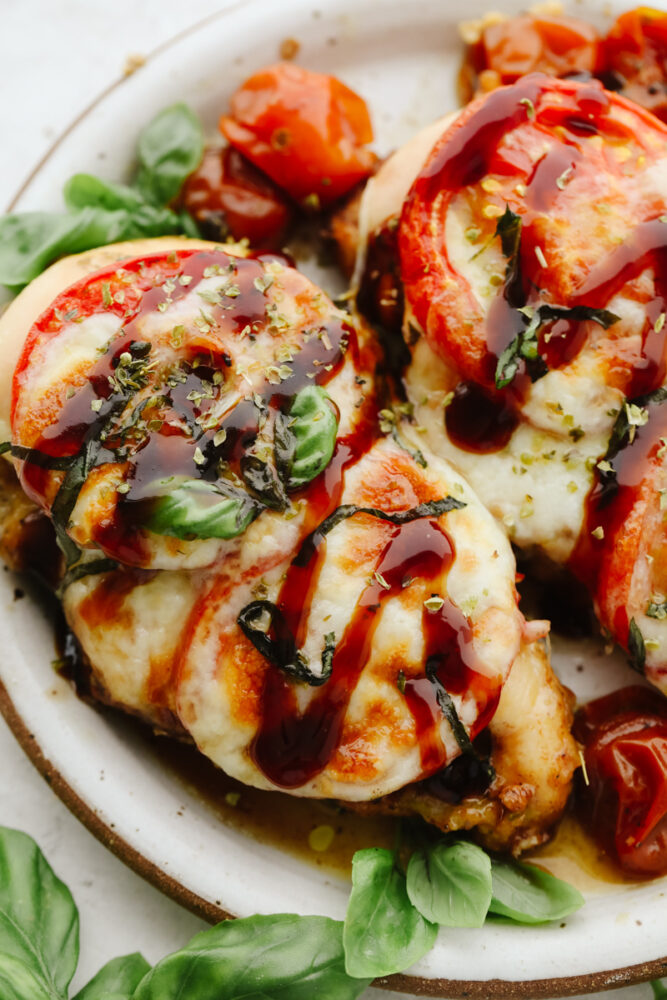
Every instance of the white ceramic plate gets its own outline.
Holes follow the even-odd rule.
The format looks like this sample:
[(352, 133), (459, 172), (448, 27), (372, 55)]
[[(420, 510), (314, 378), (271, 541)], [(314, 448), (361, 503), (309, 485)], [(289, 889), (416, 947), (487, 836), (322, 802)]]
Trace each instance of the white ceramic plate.
[[(74, 812), (122, 858), (173, 896), (210, 919), (261, 912), (321, 913), (342, 919), (350, 886), (294, 857), (221, 824), (217, 814), (173, 779), (129, 722), (88, 708), (53, 670), (53, 629), (36, 601), (13, 601), (13, 580), (0, 578), (0, 618), (5, 652), (0, 662), (0, 707), (28, 753)], [(246, 0), (164, 47), (147, 65), (106, 94), (61, 139), (22, 190), (13, 207), (19, 210), (59, 208), (62, 183), (73, 172), (88, 170), (117, 180), (130, 174), (137, 131), (156, 111), (175, 100), (185, 100), (198, 110), (211, 132), (232, 91), (253, 69), (277, 60), (280, 41), (292, 37), (300, 42), (300, 64), (339, 75), (367, 99), (375, 122), (378, 152), (382, 155), (409, 137), (415, 129), (455, 106), (455, 81), (462, 50), (456, 28), (457, 21), (484, 13), (489, 0), (422, 0), (417, 4), (388, 0)], [(667, 881), (590, 893), (585, 909), (560, 924), (536, 928), (496, 925), (442, 933), (433, 951), (404, 977), (392, 977), (392, 987), (437, 996), (549, 996), (583, 992), (666, 974)], [(602, 659), (597, 644), (557, 646), (553, 661), (565, 681), (586, 699), (629, 681), (622, 657)], [(605, 24), (604, 12), (622, 5), (590, 0), (576, 5), (575, 12)], [(505, 10), (519, 12), (521, 0), (505, 0)]]

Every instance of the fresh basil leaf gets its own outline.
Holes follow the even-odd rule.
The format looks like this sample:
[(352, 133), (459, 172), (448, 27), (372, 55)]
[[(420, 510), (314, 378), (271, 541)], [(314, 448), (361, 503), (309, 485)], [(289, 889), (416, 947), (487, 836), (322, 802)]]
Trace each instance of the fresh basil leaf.
[(525, 300), (522, 284), (520, 262), (520, 251), (522, 232), (522, 217), (511, 211), (507, 204), (504, 214), (499, 218), (496, 226), (495, 235), (500, 238), (502, 252), (507, 260), (503, 294), (509, 303), (515, 307), (523, 304)]
[(660, 980), (654, 980), (649, 983), (653, 993), (654, 1000), (667, 1000), (667, 986)]
[(226, 921), (194, 937), (185, 948), (163, 959), (149, 972), (136, 989), (133, 1000), (180, 1000), (186, 996), (200, 1000), (331, 1000), (355, 1000), (368, 985), (369, 978), (352, 978), (345, 972), (341, 923), (324, 917), (304, 917), (286, 914), (254, 917)]
[(135, 210), (120, 209), (112, 211), (88, 206), (76, 212), (67, 214), (36, 212), (15, 214), (0, 218), (0, 284), (16, 289), (24, 286), (58, 258), (111, 243), (147, 236), (157, 236), (182, 233), (183, 229), (182, 217), (167, 209), (145, 204)]
[(581, 894), (572, 886), (535, 866), (516, 862), (508, 863), (492, 860), (492, 898), (489, 911), (520, 923), (535, 924), (561, 919), (579, 909), (585, 902)]
[(61, 994), (46, 988), (26, 964), (13, 956), (6, 954), (0, 954), (0, 995), (3, 1000), (61, 1000)]
[(63, 196), (67, 208), (73, 211), (87, 207), (101, 208), (106, 210), (113, 211), (118, 209), (137, 210), (145, 205), (145, 201), (141, 195), (131, 187), (103, 180), (91, 174), (81, 173), (72, 176), (66, 183), (63, 190)]
[(388, 975), (405, 970), (430, 950), (437, 935), (437, 926), (424, 918), (408, 898), (405, 875), (397, 868), (395, 853), (385, 849), (373, 848), (359, 851), (354, 855), (352, 869), (352, 888), (344, 924), (343, 939), (345, 950), (345, 965), (349, 975), (374, 977)]
[(130, 999), (140, 982), (150, 970), (151, 966), (141, 954), (135, 953), (129, 955), (116, 958), (107, 963), (76, 995), (72, 1000), (107, 1000), (111, 996)]
[(312, 385), (301, 390), (294, 398), (286, 418), (281, 414), (276, 423), (275, 444), (276, 460), (288, 490), (298, 489), (310, 482), (325, 469), (331, 460), (334, 451), (338, 426), (338, 416), (330, 399), (321, 387)]
[(646, 651), (645, 641), (641, 631), (633, 617), (630, 621), (629, 626), (628, 651), (631, 659), (631, 665), (639, 672), (643, 674), (645, 669)]
[[(49, 997), (65, 995), (77, 964), (79, 949), (79, 925), (78, 912), (68, 888), (57, 878), (35, 842), (28, 835), (0, 826), (0, 955), (21, 961), (43, 987)], [(10, 976), (9, 966), (4, 965), (5, 975)], [(3, 999), (12, 994), (1, 992)], [(33, 999), (33, 993), (25, 996)]]
[(203, 156), (204, 140), (201, 123), (192, 110), (182, 103), (178, 103), (162, 110), (141, 132), (138, 143), (138, 156), (140, 167), (136, 182), (136, 186), (145, 199), (159, 205), (165, 205), (177, 197), (184, 181), (198, 166)]
[(407, 870), (407, 892), (412, 903), (427, 920), (440, 925), (452, 927), (480, 927), (484, 922), (490, 905), (492, 893), (491, 860), (482, 849), (467, 841), (459, 841), (452, 843), (439, 843), (427, 849), (414, 852), (410, 859)]
[[(261, 506), (243, 491), (219, 482), (214, 484), (201, 480), (184, 480), (174, 486), (169, 494), (157, 497), (145, 525), (156, 534), (171, 536), (186, 540), (193, 538), (211, 538), (230, 539), (242, 534), (259, 513)], [(171, 485), (169, 480), (163, 480), (157, 488), (164, 491)]]

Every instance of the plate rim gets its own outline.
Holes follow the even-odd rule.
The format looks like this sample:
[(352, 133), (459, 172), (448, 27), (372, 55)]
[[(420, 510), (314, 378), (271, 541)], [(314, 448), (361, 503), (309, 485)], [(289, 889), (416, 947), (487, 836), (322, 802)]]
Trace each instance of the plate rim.
[[(43, 751), (36, 737), (16, 707), (1, 676), (0, 678), (0, 713), (26, 756), (62, 802), (99, 842), (138, 875), (165, 895), (197, 916), (212, 924), (227, 919), (236, 919), (236, 915), (205, 899), (172, 876), (116, 832), (79, 794)], [(373, 980), (373, 987), (445, 1000), (466, 997), (472, 1000), (532, 1000), (547, 1000), (636, 985), (667, 976), (667, 954), (661, 958), (604, 971), (570, 976), (523, 980), (496, 979), (462, 980), (435, 978), (400, 973)], [(94, 97), (51, 142), (15, 191), (2, 214), (11, 212), (52, 157), (72, 132), (106, 99), (130, 79), (136, 71), (121, 74)], [(261, 4), (262, 0), (232, 0), (224, 8), (209, 14), (171, 36), (147, 54), (139, 70), (167, 50), (208, 24), (234, 14), (245, 7)], [(324, 10), (329, 0), (319, 0), (319, 8)]]

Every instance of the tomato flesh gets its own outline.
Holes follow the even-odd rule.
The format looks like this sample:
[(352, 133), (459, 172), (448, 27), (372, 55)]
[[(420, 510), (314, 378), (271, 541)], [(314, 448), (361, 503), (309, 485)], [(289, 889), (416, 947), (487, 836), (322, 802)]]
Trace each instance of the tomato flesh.
[(220, 117), (220, 129), (229, 142), (298, 202), (311, 202), (316, 206), (329, 204), (348, 192), (373, 171), (375, 156), (366, 146), (374, 138), (368, 110), (363, 99), (335, 77), (310, 71), (290, 64), (278, 64), (262, 70), (248, 79), (231, 98), (231, 114)]
[(588, 784), (581, 783), (578, 790), (577, 807), (582, 820), (601, 846), (616, 859), (623, 870), (632, 876), (655, 877), (667, 872), (667, 701), (645, 688), (634, 686), (617, 691), (584, 707), (578, 714), (574, 730), (575, 736), (583, 743)]

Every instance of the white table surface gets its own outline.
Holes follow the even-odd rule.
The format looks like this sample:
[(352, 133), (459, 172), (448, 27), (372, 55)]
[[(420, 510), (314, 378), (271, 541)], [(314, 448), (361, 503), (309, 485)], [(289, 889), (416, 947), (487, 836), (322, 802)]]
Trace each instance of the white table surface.
[[(3, 140), (0, 146), (0, 207), (7, 205), (20, 185), (60, 133), (102, 91), (121, 75), (129, 57), (147, 54), (179, 32), (229, 4), (230, 0), (33, 0), (0, 0), (1, 119)], [(117, 955), (139, 950), (152, 962), (180, 946), (206, 925), (134, 874), (102, 846), (67, 810), (31, 765), (0, 718), (0, 758), (3, 762), (0, 783), (0, 823), (29, 832), (38, 842), (59, 876), (70, 886), (81, 914), (81, 959), (73, 986), (81, 986), (104, 962)], [(628, 1000), (648, 1000), (652, 994), (648, 985), (595, 995)], [(404, 995), (369, 989), (363, 1000), (410, 1000)]]

